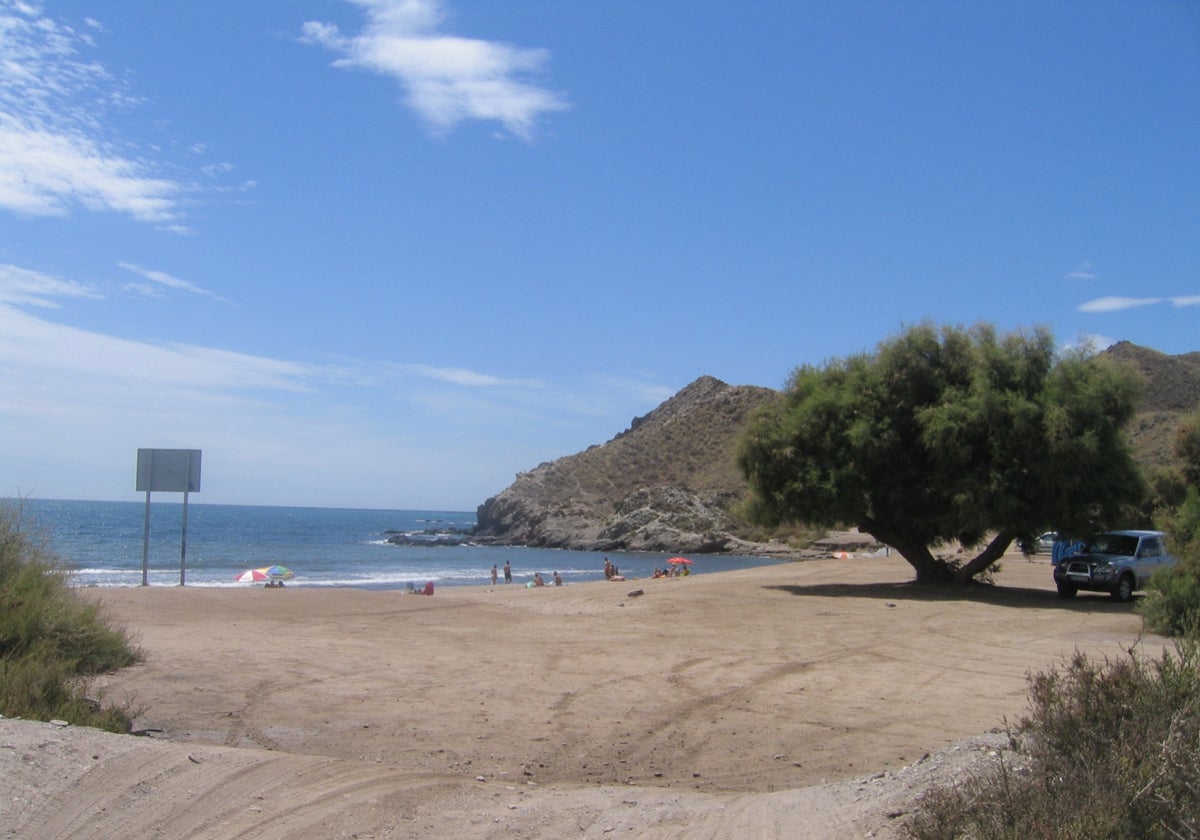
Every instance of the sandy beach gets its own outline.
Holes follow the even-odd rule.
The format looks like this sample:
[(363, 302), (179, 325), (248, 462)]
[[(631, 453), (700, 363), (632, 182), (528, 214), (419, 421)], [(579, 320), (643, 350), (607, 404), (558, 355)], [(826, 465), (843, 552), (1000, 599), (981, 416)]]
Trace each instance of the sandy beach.
[(42, 723), (0, 720), (0, 837), (480, 838), (545, 837), (894, 837), (915, 796), (933, 779), (953, 778), (1004, 741), (992, 732), (1026, 712), (1026, 675), (1059, 664), (1076, 649), (1110, 658), (1135, 645), (1154, 653), (1164, 641), (1140, 635), (1141, 623), (1130, 607), (1088, 594), (1066, 603), (1054, 594), (1048, 562), (1007, 556), (995, 586), (950, 594), (914, 588), (910, 567), (899, 558), (831, 559), (676, 579), (593, 583), (533, 589), (502, 585), (439, 589), (433, 597), (356, 590), (149, 588), (88, 590), (145, 650), (146, 662), (98, 681), (106, 698), (142, 709), (134, 725), (150, 737), (126, 737)]

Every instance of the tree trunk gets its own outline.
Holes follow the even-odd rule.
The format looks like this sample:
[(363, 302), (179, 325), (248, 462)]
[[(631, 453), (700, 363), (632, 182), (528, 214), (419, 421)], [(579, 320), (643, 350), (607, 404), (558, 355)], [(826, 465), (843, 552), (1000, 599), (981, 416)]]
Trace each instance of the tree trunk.
[(958, 569), (955, 575), (956, 581), (960, 583), (969, 583), (978, 575), (994, 564), (1005, 552), (1011, 544), (1014, 538), (1010, 532), (1000, 531), (984, 549), (983, 551), (965, 565)]
[(967, 584), (999, 560), (1015, 538), (1010, 532), (1000, 531), (979, 554), (962, 566), (956, 569), (947, 561), (934, 557), (929, 548), (900, 529), (880, 521), (868, 518), (858, 524), (860, 530), (873, 536), (877, 540), (896, 549), (916, 571), (916, 582), (923, 584)]
[(933, 556), (928, 546), (904, 533), (901, 529), (871, 518), (867, 518), (857, 524), (860, 530), (871, 535), (877, 540), (896, 549), (913, 567), (916, 573), (916, 582), (922, 584), (945, 584), (955, 582), (956, 578), (954, 571), (948, 563)]
[(927, 548), (922, 547), (921, 551), (914, 557), (901, 552), (916, 571), (916, 583), (921, 584), (934, 584), (943, 585), (956, 582), (955, 570), (944, 560), (934, 557)]

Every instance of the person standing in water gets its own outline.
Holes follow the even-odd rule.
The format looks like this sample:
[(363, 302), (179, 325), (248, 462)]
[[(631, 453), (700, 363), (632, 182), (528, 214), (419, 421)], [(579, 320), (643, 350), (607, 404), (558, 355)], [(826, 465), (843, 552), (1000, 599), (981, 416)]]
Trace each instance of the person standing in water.
[(497, 584), (498, 577), (497, 566), (494, 564), (491, 569), (491, 582), (493, 586)]
[(512, 574), (511, 567), (509, 561), (506, 561), (503, 568), (504, 578), (505, 583), (508, 584), (512, 582)]

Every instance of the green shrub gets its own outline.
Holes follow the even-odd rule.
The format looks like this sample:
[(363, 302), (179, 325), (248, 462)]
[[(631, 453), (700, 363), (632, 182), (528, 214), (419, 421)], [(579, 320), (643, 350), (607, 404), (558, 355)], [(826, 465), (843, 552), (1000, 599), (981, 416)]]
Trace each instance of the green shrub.
[(0, 503), (0, 715), (41, 719), (64, 719), (76, 724), (100, 727), (112, 731), (129, 731), (130, 715), (128, 708), (105, 707), (88, 697), (89, 677), (136, 662), (141, 657), (123, 630), (110, 626), (98, 605), (83, 598), (69, 586), (69, 573), (47, 548), (44, 539), (26, 527), (19, 504)]
[(1152, 576), (1146, 588), (1146, 597), (1139, 600), (1135, 608), (1150, 631), (1169, 636), (1196, 636), (1200, 631), (1200, 494), (1195, 487), (1188, 487), (1183, 502), (1177, 507), (1159, 514), (1159, 518), (1168, 537), (1168, 544), (1179, 561), (1175, 567)]
[(909, 836), (923, 840), (966, 838), (1015, 840), (1036, 837), (1149, 840), (1200, 836), (1200, 679), (1196, 643), (1186, 641), (1157, 660), (1147, 661), (1135, 656), (1099, 664), (1078, 653), (1063, 669), (1030, 677), (1030, 717), (1021, 720), (1011, 735), (1013, 752), (982, 773), (965, 780), (956, 787), (939, 788), (926, 794), (908, 827)]
[(1200, 579), (1189, 565), (1179, 565), (1174, 568), (1154, 575), (1148, 585), (1146, 596), (1138, 602), (1135, 608), (1141, 615), (1148, 630), (1165, 636), (1200, 638)]

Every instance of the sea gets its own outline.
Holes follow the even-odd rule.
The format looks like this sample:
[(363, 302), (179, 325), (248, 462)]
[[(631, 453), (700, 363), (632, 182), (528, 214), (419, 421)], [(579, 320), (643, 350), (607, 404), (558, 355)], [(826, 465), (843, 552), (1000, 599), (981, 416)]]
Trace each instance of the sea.
[[(437, 586), (490, 585), (490, 568), (510, 563), (514, 585), (530, 584), (537, 572), (550, 584), (556, 571), (566, 584), (603, 579), (606, 556), (627, 579), (650, 577), (655, 568), (665, 568), (669, 553), (596, 552), (444, 543), (439, 534), (463, 534), (476, 524), (475, 512), (456, 511), (382, 510), (201, 504), (188, 501), (185, 534), (182, 502), (151, 501), (147, 541), (145, 501), (76, 501), (27, 498), (10, 502), (20, 507), (21, 522), (44, 539), (50, 551), (67, 567), (72, 585), (86, 587), (168, 586), (229, 587), (263, 586), (235, 580), (246, 570), (281, 564), (294, 574), (285, 585), (303, 587), (341, 587), (373, 590), (419, 588), (432, 581)], [(742, 556), (691, 555), (690, 573), (697, 574), (775, 564), (777, 559)], [(395, 535), (407, 535), (406, 545), (388, 542)]]

